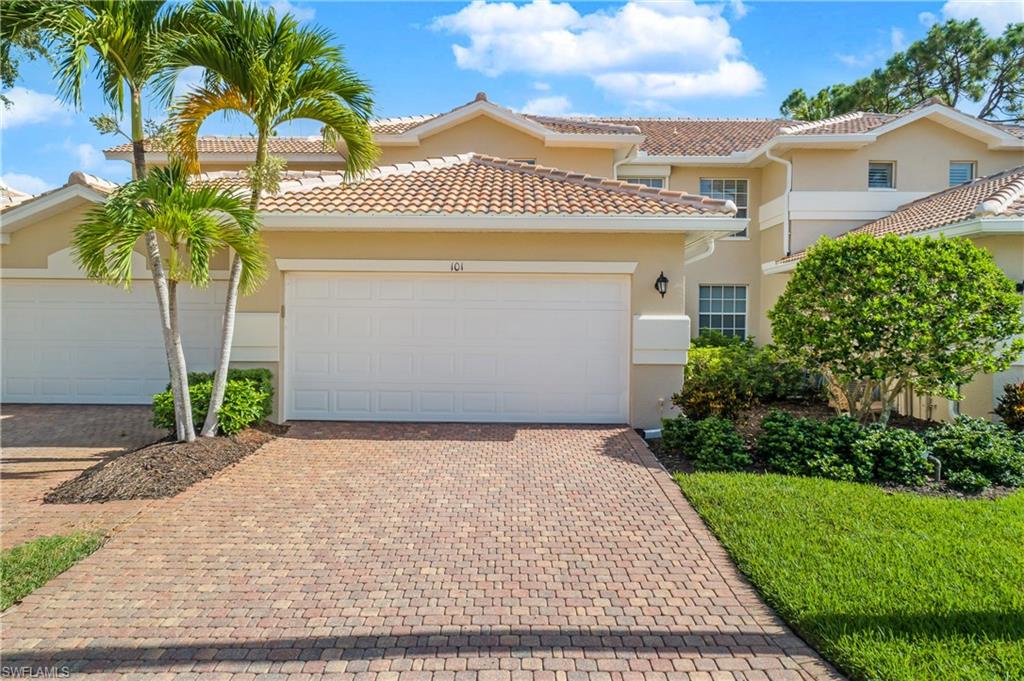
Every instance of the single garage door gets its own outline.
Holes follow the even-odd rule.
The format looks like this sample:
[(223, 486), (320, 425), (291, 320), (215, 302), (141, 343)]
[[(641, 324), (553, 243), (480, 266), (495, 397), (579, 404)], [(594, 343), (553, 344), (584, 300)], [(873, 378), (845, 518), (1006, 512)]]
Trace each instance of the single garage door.
[(629, 278), (624, 276), (425, 274), (296, 274), (286, 277), (285, 408), (287, 418), (302, 419), (587, 423), (620, 423), (628, 421)]
[[(41, 403), (148, 404), (152, 395), (167, 388), (168, 372), (152, 282), (137, 280), (131, 292), (85, 280), (53, 281), (4, 279), (0, 285), (2, 292), (2, 398), (4, 402)], [(179, 296), (183, 339), (189, 370), (211, 370), (215, 362), (224, 294), (223, 283), (200, 292), (183, 287)]]

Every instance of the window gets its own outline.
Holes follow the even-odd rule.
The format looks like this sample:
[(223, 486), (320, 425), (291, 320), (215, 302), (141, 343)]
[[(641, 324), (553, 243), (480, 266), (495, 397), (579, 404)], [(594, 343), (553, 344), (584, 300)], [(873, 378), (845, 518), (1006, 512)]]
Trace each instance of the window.
[[(700, 178), (700, 194), (711, 198), (727, 200), (732, 200), (737, 208), (736, 218), (748, 218), (748, 181), (744, 179), (722, 179)], [(732, 235), (736, 237), (747, 238), (747, 229)]]
[(869, 189), (891, 189), (895, 188), (895, 163), (891, 162), (870, 162), (868, 170), (868, 185)]
[(622, 181), (654, 188), (663, 189), (665, 186), (665, 179), (661, 177), (630, 177), (619, 177), (618, 179)]
[(975, 175), (975, 163), (971, 161), (951, 161), (949, 167), (949, 186), (953, 186), (965, 183), (974, 179)]
[(699, 330), (710, 329), (720, 331), (725, 335), (746, 338), (747, 317), (746, 313), (747, 287), (742, 285), (700, 285), (699, 290)]

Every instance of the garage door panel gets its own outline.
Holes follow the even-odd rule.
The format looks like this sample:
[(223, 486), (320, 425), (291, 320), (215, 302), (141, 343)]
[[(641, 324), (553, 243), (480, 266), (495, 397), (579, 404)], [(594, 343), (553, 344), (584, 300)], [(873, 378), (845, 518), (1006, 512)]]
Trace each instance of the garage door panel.
[[(288, 418), (588, 422), (624, 422), (627, 418), (629, 279), (621, 276), (431, 275), (350, 274), (289, 275), (286, 285), (285, 411)], [(330, 291), (334, 297), (322, 299), (323, 291)]]
[[(165, 353), (152, 286), (142, 282), (130, 291), (82, 280), (50, 281), (4, 279), (2, 286), (3, 361), (2, 398), (5, 402), (76, 403), (150, 403), (152, 395), (165, 389), (168, 380)], [(205, 290), (182, 289), (180, 313), (184, 348), (190, 371), (210, 370), (215, 362), (225, 286), (218, 284)]]

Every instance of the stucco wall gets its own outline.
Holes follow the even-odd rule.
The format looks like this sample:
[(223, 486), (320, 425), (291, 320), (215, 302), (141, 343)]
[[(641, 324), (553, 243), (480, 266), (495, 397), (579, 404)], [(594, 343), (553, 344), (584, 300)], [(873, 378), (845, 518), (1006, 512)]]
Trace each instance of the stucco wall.
[(489, 116), (481, 114), (423, 139), (419, 146), (383, 146), (380, 163), (385, 164), (422, 160), (427, 158), (473, 152), (509, 159), (534, 159), (537, 164), (565, 170), (572, 170), (604, 177), (613, 177), (613, 152), (609, 149), (546, 147), (541, 139), (515, 129)]
[(863, 148), (854, 150), (828, 149), (815, 150), (801, 149), (794, 150), (794, 190), (849, 191), (867, 189), (868, 162), (873, 161), (896, 161), (896, 189), (900, 191), (938, 191), (948, 186), (949, 161), (977, 161), (977, 176), (987, 175), (1021, 164), (1021, 151), (992, 151), (984, 144), (930, 120), (922, 119), (883, 135), (875, 142)]

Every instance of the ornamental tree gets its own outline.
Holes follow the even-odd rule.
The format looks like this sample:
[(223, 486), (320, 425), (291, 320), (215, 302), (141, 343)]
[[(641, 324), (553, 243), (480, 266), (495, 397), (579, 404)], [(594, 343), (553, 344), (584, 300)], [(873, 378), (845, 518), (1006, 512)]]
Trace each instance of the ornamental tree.
[(877, 237), (866, 235), (852, 235), (832, 241), (823, 237), (798, 264), (785, 290), (768, 316), (773, 325), (774, 342), (782, 353), (824, 376), (838, 411), (863, 422), (874, 419), (873, 402), (881, 401), (880, 422), (886, 425), (898, 395), (908, 386), (919, 393), (960, 400), (959, 386), (970, 382), (977, 373), (1002, 371), (1024, 352), (1024, 339), (1013, 337), (1024, 333), (1021, 296), (1015, 291), (1015, 284), (997, 266), (989, 253), (966, 239)]

